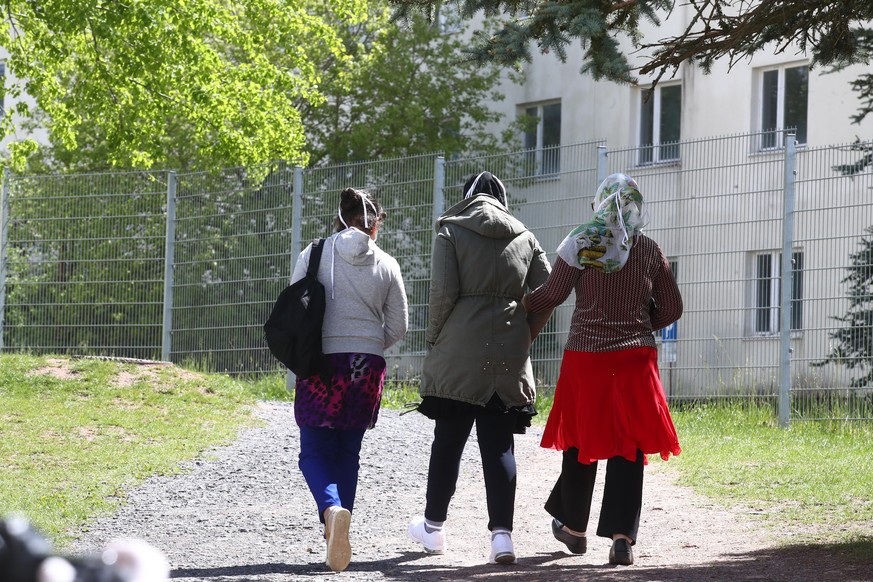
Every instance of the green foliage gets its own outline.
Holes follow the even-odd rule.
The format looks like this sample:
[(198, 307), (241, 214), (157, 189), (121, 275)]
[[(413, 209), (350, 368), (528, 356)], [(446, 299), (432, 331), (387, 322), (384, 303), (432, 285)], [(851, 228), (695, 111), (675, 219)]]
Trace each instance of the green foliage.
[[(405, 23), (390, 22), (386, 0), (345, 0), (342, 4), (318, 1), (262, 0), (244, 10), (217, 12), (224, 36), (212, 43), (190, 42), (191, 46), (140, 47), (142, 65), (134, 71), (144, 77), (118, 88), (114, 84), (131, 77), (126, 61), (109, 61), (110, 70), (89, 69), (89, 82), (99, 83), (120, 94), (135, 93), (118, 106), (111, 98), (86, 97), (78, 90), (83, 72), (58, 73), (53, 101), (47, 106), (37, 93), (37, 106), (18, 122), (31, 129), (42, 124), (50, 129), (50, 144), (36, 151), (31, 140), (13, 144), (16, 161), (27, 158), (32, 172), (104, 170), (113, 167), (161, 167), (185, 171), (283, 160), (314, 165), (441, 151), (449, 156), (464, 151), (494, 151), (505, 145), (485, 127), (500, 117), (487, 105), (503, 97), (495, 92), (500, 69), (492, 65), (481, 67), (462, 59), (464, 46), (459, 33), (448, 34), (419, 16)], [(150, 60), (184, 59), (190, 59), (172, 69), (169, 79), (163, 67), (154, 72)], [(277, 20), (274, 11), (287, 4), (306, 14), (305, 18), (289, 13)], [(185, 13), (206, 10), (219, 0), (200, 0)], [(145, 30), (132, 41), (144, 45), (154, 41)], [(89, 48), (69, 40), (54, 40), (55, 44), (69, 41), (71, 53)], [(64, 126), (53, 121), (62, 105), (68, 123)], [(158, 0), (149, 0), (136, 10), (148, 12)], [(209, 86), (196, 91), (195, 82)], [(17, 96), (22, 89), (13, 87), (9, 90)], [(115, 45), (104, 41), (108, 53)], [(212, 60), (201, 55), (215, 51)], [(204, 70), (196, 72), (191, 61)]]
[[(477, 63), (495, 62), (512, 66), (521, 61), (531, 62), (530, 46), (533, 42), (542, 53), (553, 53), (564, 62), (567, 58), (566, 46), (580, 41), (585, 48), (580, 72), (592, 74), (595, 79), (607, 79), (625, 82), (633, 82), (632, 68), (615, 37), (621, 35), (629, 39), (634, 46), (638, 46), (641, 38), (639, 27), (641, 19), (659, 25), (658, 11), (670, 11), (674, 0), (642, 0), (631, 2), (604, 2), (600, 0), (579, 0), (573, 1), (547, 0), (535, 2), (528, 0), (464, 0), (456, 3), (462, 17), (469, 19), (481, 11), (487, 16), (486, 21), (499, 21), (501, 26), (494, 32), (484, 29), (475, 32), (476, 45), (470, 52), (470, 57)], [(420, 10), (431, 19), (437, 18), (440, 10), (448, 10), (441, 0), (391, 0), (398, 9), (398, 18), (406, 18)]]
[(388, 409), (413, 410), (413, 406), (418, 404), (421, 400), (418, 390), (418, 385), (407, 382), (395, 381), (388, 380), (385, 384), (382, 395), (382, 399), (381, 406)]
[(752, 401), (726, 401), (720, 403), (699, 405), (683, 409), (673, 406), (673, 415), (683, 452), (666, 464), (678, 471), (680, 482), (729, 505), (754, 506), (761, 509), (761, 517), (774, 527), (796, 527), (803, 524), (820, 526), (806, 527), (807, 537), (822, 541), (852, 541), (859, 533), (868, 534), (863, 525), (873, 520), (873, 462), (868, 452), (873, 429), (869, 423), (793, 423), (790, 429), (779, 429), (777, 411), (770, 404)]
[[(873, 143), (869, 142), (863, 142), (858, 138), (856, 141), (849, 145), (839, 149), (846, 151), (855, 151), (863, 155), (850, 164), (843, 164), (832, 166), (832, 170), (846, 176), (854, 176), (862, 172), (873, 163)], [(873, 82), (873, 76), (870, 81)], [(870, 88), (873, 89), (873, 83)], [(873, 100), (870, 105), (873, 106)]]
[(244, 380), (244, 385), (246, 388), (246, 392), (259, 400), (293, 402), (294, 390), (293, 383), (289, 390), (288, 383), (288, 374), (280, 371), (270, 374), (264, 374), (257, 377)]
[[(488, 104), (504, 99), (497, 91), (501, 68), (493, 64), (479, 66), (463, 58), (464, 44), (458, 17), (433, 24), (419, 15), (402, 22), (391, 22), (388, 1), (378, 0), (372, 2), (367, 20), (354, 25), (339, 21), (331, 21), (343, 40), (346, 52), (352, 60), (339, 74), (325, 75), (321, 89), (327, 97), (326, 102), (302, 105), (312, 165), (339, 164), (388, 157), (398, 157), (440, 152), (449, 157), (462, 153), (495, 151), (506, 148), (487, 127), (500, 119)], [(333, 57), (325, 55), (321, 68), (337, 71)]]
[(163, 210), (166, 199), (166, 176), (159, 173), (120, 173), (71, 176), (37, 176), (10, 180), (10, 220), (6, 253), (6, 308), (4, 314), (4, 347), (8, 349), (122, 356), (155, 359), (160, 357), (166, 221)]
[[(4, 346), (7, 350), (119, 356), (155, 359), (161, 358), (167, 221), (166, 207), (169, 173), (116, 173), (12, 177), (11, 184), (4, 334)], [(203, 370), (240, 373), (276, 370), (278, 366), (265, 348), (262, 326), (276, 297), (290, 277), (292, 170), (280, 165), (176, 176), (176, 194), (171, 360), (182, 360)]]
[(151, 475), (177, 472), (180, 462), (194, 458), (208, 448), (230, 441), (241, 426), (251, 423), (248, 406), (254, 402), (244, 385), (223, 376), (205, 376), (170, 366), (141, 366), (90, 360), (78, 360), (5, 354), (0, 365), (0, 456), (5, 460), (0, 476), (0, 515), (23, 513), (52, 538), (61, 542), (72, 528), (116, 507), (123, 499), (125, 491)]
[(291, 251), (292, 196), (293, 169), (281, 164), (241, 169), (179, 175), (173, 291), (173, 361), (183, 354), (187, 364), (205, 370), (232, 373), (246, 373), (277, 370), (278, 365), (266, 348), (262, 327), (276, 298), (290, 279)]
[(861, 238), (861, 249), (850, 255), (850, 265), (846, 268), (848, 273), (841, 282), (848, 286), (847, 295), (849, 306), (845, 314), (833, 318), (845, 325), (830, 333), (833, 347), (824, 360), (811, 364), (819, 367), (829, 362), (852, 369), (858, 369), (859, 374), (851, 382), (851, 387), (867, 387), (873, 385), (873, 237), (873, 227), (866, 227), (867, 236)]
[[(247, 164), (277, 159), (305, 161), (304, 135), (298, 103), (316, 103), (323, 99), (319, 87), (325, 72), (316, 65), (325, 53), (333, 56), (341, 67), (347, 57), (333, 28), (327, 25), (314, 8), (329, 5), (336, 19), (356, 22), (365, 16), (366, 0), (297, 1), (287, 0), (252, 0), (228, 3), (222, 0), (140, 0), (136, 2), (116, 2), (68, 0), (8, 0), (2, 3), (6, 26), (0, 27), (0, 45), (8, 51), (7, 70), (18, 82), (7, 85), (6, 92), (18, 101), (25, 93), (36, 101), (36, 109), (20, 101), (15, 115), (3, 116), (2, 131), (9, 134), (16, 120), (34, 120), (47, 126), (55, 143), (72, 152), (80, 142), (115, 165), (141, 168), (166, 159), (165, 147), (183, 133), (187, 152), (196, 151), (201, 159), (221, 160), (224, 165)], [(270, 51), (288, 51), (282, 65), (265, 58)]]

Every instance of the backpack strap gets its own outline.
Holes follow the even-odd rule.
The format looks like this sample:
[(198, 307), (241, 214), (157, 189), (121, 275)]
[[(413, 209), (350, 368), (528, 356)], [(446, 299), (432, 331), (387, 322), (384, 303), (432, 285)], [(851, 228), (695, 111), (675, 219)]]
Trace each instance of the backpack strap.
[(319, 239), (313, 243), (306, 275), (310, 277), (317, 277), (317, 273), (321, 258), (325, 239)]

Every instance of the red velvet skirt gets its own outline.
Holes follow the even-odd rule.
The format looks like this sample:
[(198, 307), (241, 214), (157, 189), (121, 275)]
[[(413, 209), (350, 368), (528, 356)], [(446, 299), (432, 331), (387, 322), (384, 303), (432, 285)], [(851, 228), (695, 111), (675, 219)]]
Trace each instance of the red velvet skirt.
[(634, 461), (639, 450), (646, 454), (659, 454), (666, 461), (671, 454), (678, 455), (681, 450), (660, 379), (657, 363), (657, 350), (649, 346), (609, 352), (587, 352), (565, 351), (553, 403), (540, 446), (564, 451), (573, 447), (579, 450), (578, 461), (585, 464), (618, 456)]

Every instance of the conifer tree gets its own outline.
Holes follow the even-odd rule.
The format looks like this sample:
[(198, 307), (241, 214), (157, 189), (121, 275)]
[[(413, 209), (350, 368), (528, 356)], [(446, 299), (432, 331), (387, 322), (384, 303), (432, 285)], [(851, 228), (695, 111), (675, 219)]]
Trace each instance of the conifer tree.
[(824, 360), (812, 364), (816, 366), (822, 366), (830, 362), (851, 369), (857, 369), (859, 373), (851, 382), (852, 387), (864, 387), (873, 385), (873, 237), (873, 227), (868, 227), (866, 231), (867, 235), (860, 240), (861, 249), (850, 255), (850, 266), (846, 267), (848, 273), (842, 282), (848, 285), (847, 297), (850, 305), (843, 316), (834, 316), (834, 319), (845, 325), (831, 333), (832, 346), (830, 352)]

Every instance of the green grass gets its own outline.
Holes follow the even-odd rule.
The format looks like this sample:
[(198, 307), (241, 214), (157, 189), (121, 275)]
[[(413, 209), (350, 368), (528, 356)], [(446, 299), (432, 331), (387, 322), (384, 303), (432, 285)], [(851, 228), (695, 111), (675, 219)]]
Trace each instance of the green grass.
[(208, 447), (232, 440), (240, 426), (252, 421), (246, 406), (256, 400), (243, 384), (222, 376), (207, 376), (171, 366), (144, 367), (92, 360), (3, 355), (0, 359), (0, 517), (14, 512), (26, 515), (44, 534), (62, 543), (72, 527), (79, 526), (97, 514), (112, 510), (124, 498), (124, 491), (150, 475), (174, 473), (182, 460), (194, 458)]
[(683, 452), (663, 466), (678, 472), (680, 482), (725, 505), (751, 508), (771, 527), (799, 532), (794, 540), (855, 545), (866, 560), (873, 560), (873, 457), (873, 422), (793, 422), (788, 429), (779, 428), (777, 415), (771, 404), (748, 401), (697, 405), (684, 409), (675, 407), (673, 415)]
[[(250, 381), (183, 370), (174, 366), (141, 366), (98, 361), (2, 354), (0, 358), (0, 517), (14, 511), (24, 514), (57, 543), (64, 543), (70, 533), (97, 515), (114, 509), (124, 498), (124, 493), (149, 475), (176, 473), (181, 463), (234, 438), (240, 428), (255, 422), (249, 410), (256, 400), (292, 400), (282, 373)], [(864, 561), (873, 561), (873, 431), (873, 422), (794, 422), (789, 429), (779, 428), (772, 405), (746, 401), (674, 407), (673, 414), (684, 452), (666, 463), (652, 455), (650, 470), (676, 471), (679, 481), (727, 507), (753, 508), (767, 526), (801, 532), (793, 541), (831, 545)], [(384, 408), (408, 409), (408, 404), (420, 400), (415, 385), (389, 381), (382, 396)], [(552, 402), (549, 393), (538, 396), (536, 424), (545, 423)]]

